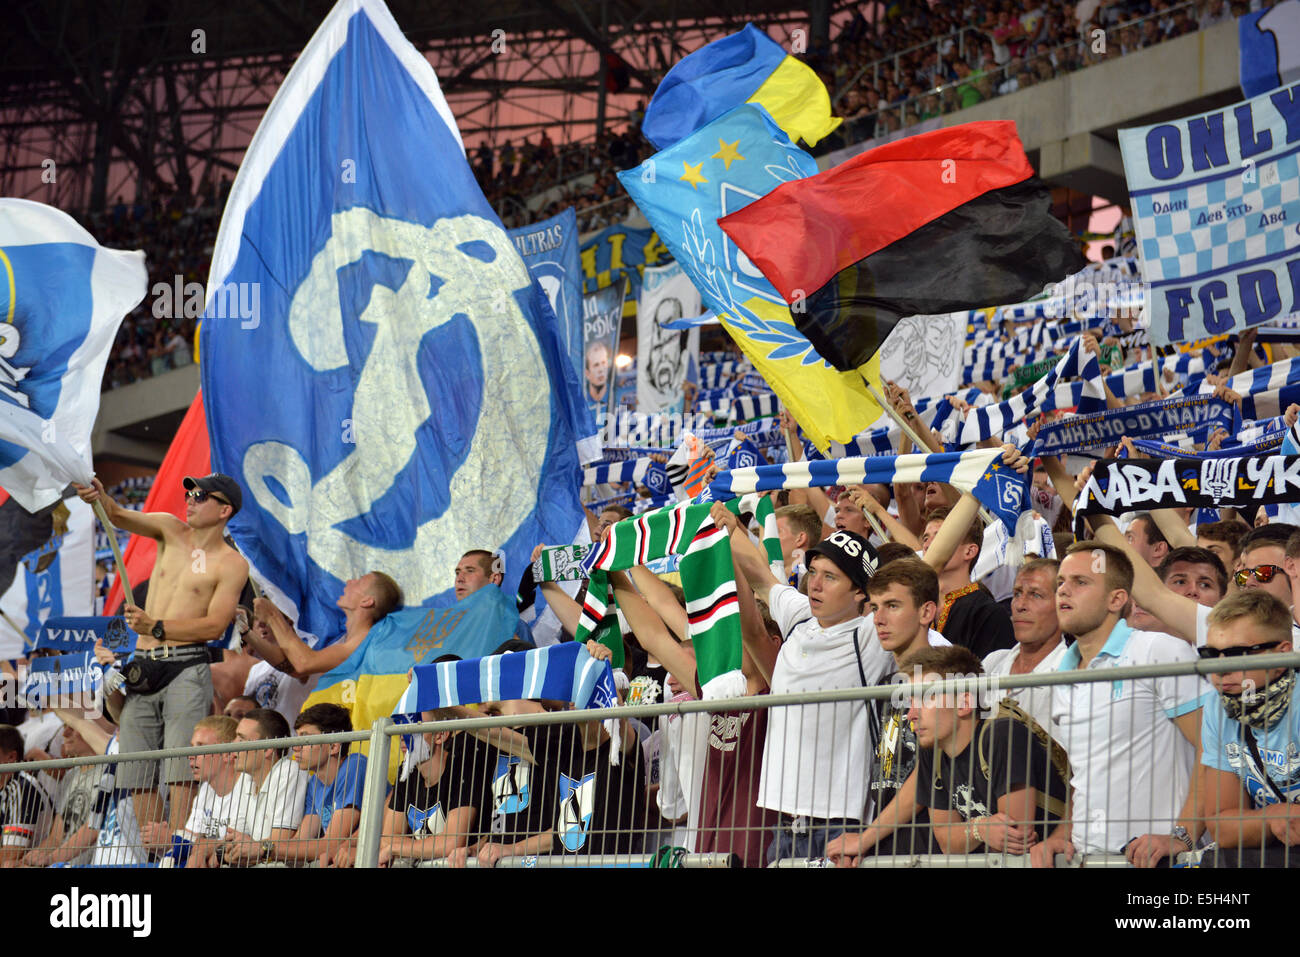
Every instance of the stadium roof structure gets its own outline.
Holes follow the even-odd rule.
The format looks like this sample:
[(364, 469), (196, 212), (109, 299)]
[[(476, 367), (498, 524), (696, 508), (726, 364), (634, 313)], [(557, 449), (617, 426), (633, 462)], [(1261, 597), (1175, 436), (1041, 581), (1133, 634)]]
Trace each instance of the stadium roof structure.
[[(333, 3), (326, 0), (11, 0), (0, 42), (0, 193), (35, 197), (68, 208), (99, 208), (120, 191), (171, 184), (188, 194), (195, 185), (235, 172), (247, 142), (284, 76)], [(831, 15), (855, 5), (846, 0), (551, 0), (495, 0), (490, 5), (454, 0), (390, 0), (389, 7), (405, 34), (432, 61), (467, 143), (535, 134), (546, 128), (557, 142), (590, 138), (650, 95), (662, 73), (688, 51), (747, 22), (808, 29), (810, 46), (828, 35)], [(52, 159), (63, 182), (40, 178)]]

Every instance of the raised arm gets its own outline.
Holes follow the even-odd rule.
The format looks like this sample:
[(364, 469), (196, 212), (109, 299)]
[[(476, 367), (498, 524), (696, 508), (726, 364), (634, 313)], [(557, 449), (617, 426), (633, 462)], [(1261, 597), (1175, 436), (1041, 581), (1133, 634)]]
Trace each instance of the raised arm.
[(959, 501), (949, 512), (923, 556), (926, 563), (937, 572), (941, 572), (953, 555), (960, 544), (964, 535), (979, 512), (979, 502), (970, 493), (964, 493)]
[(93, 504), (97, 501), (101, 503), (108, 519), (113, 526), (131, 533), (162, 541), (169, 532), (174, 534), (185, 530), (185, 523), (172, 514), (163, 512), (143, 513), (122, 507), (106, 491), (101, 481), (95, 477), (91, 486), (73, 485), (82, 501)]
[(686, 610), (680, 605), (672, 591), (666, 583), (644, 566), (636, 566), (631, 569), (631, 580), (645, 601), (668, 628), (679, 640), (685, 640), (689, 634), (689, 625)]
[(853, 486), (846, 490), (854, 502), (877, 519), (889, 535), (891, 540), (904, 544), (916, 551), (921, 551), (921, 542), (915, 534), (894, 516), (872, 495), (863, 486)]
[(691, 689), (696, 687), (696, 670), (694, 657), (679, 644), (660, 617), (633, 586), (632, 582), (624, 573), (614, 572), (610, 576), (618, 604), (638, 642), (642, 648), (660, 662), (677, 680), (684, 688)]
[(730, 533), (733, 561), (743, 573), (756, 597), (767, 602), (771, 587), (779, 583), (771, 573), (766, 555), (757, 548), (750, 539), (748, 533), (741, 527), (737, 518), (721, 503), (714, 503), (710, 513), (716, 525)]
[(1123, 549), (1134, 568), (1132, 597), (1143, 609), (1158, 619), (1174, 634), (1196, 646), (1198, 625), (1197, 616), (1199, 605), (1193, 599), (1174, 593), (1161, 581), (1156, 573), (1128, 542), (1111, 517), (1106, 515), (1088, 516), (1096, 540)]
[(322, 674), (332, 670), (348, 658), (356, 647), (344, 639), (318, 650), (311, 649), (295, 631), (286, 616), (266, 597), (260, 597), (254, 600), (254, 612), (257, 619), (266, 623), (269, 627), (277, 645), (297, 675)]

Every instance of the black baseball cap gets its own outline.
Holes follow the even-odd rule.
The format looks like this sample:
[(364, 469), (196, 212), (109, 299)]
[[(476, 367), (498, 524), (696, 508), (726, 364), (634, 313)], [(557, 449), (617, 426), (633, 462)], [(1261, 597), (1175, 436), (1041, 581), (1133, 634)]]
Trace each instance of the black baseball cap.
[(814, 555), (819, 555), (833, 562), (850, 580), (856, 588), (863, 589), (878, 567), (878, 555), (867, 539), (851, 531), (839, 530), (806, 551), (809, 563)]
[(188, 491), (197, 487), (203, 491), (220, 495), (233, 507), (232, 515), (240, 510), (242, 502), (242, 492), (237, 482), (229, 476), (221, 473), (214, 473), (206, 476), (197, 478), (188, 476), (183, 479), (183, 487)]

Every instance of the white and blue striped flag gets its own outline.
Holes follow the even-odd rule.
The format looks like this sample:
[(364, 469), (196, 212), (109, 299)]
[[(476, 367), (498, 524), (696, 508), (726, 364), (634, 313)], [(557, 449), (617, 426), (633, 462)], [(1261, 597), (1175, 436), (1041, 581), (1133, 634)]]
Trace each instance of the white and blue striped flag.
[(148, 287), (143, 252), (105, 249), (68, 214), (38, 202), (0, 198), (0, 483), (26, 511), (35, 512), (58, 501), (70, 481), (88, 485), (92, 479), (91, 432), (98, 412), (102, 379), (112, 345), (123, 317), (143, 300)]

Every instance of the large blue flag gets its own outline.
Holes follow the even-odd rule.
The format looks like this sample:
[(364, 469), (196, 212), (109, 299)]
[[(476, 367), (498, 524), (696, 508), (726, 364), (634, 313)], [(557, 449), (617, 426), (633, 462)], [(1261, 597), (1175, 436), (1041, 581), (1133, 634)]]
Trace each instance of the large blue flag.
[(123, 317), (144, 299), (147, 283), (143, 252), (102, 249), (90, 234), (65, 213), (45, 205), (21, 199), (0, 199), (0, 483), (26, 511), (35, 512), (58, 501), (70, 480), (88, 484), (91, 478), (91, 432), (98, 410), (102, 378), (111, 346)]
[(375, 568), (400, 583), (408, 605), (449, 605), (456, 559), (471, 547), (504, 552), (505, 587), (512, 594), (535, 543), (571, 540), (583, 519), (575, 486), (577, 428), (583, 414), (565, 387), (565, 355), (541, 293), (477, 185), (431, 65), (405, 39), (381, 0), (343, 0), (334, 7), (286, 78), (253, 140), (229, 197), (216, 246), (201, 345), (203, 392), (215, 469), (236, 477), (247, 491), (230, 530), (251, 564), (297, 606), (299, 627), (328, 639), (343, 629), (336, 603), (344, 582)]

